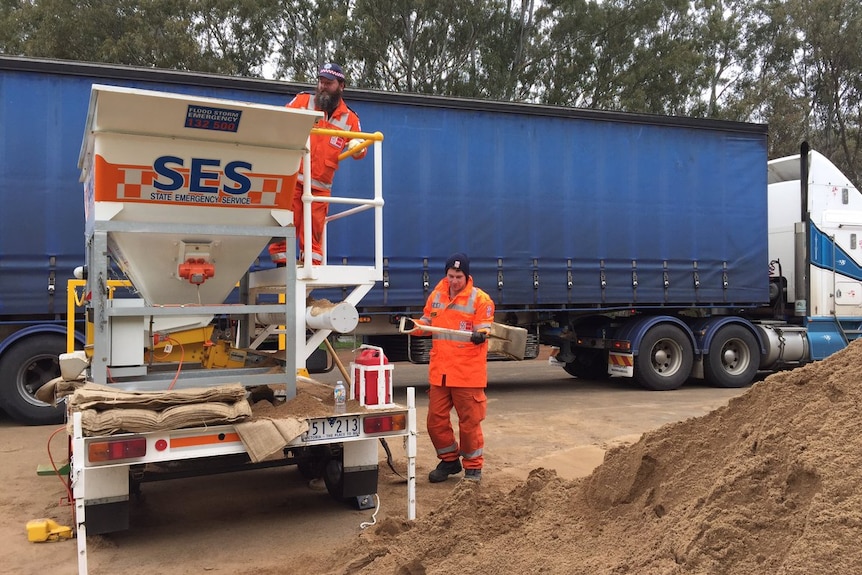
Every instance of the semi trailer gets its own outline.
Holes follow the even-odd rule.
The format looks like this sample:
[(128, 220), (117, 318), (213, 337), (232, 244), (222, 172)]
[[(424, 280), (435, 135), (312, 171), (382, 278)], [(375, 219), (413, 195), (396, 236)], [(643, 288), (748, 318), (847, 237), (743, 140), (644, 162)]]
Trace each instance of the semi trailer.
[[(847, 345), (860, 333), (856, 299), (861, 296), (857, 231), (862, 211), (858, 190), (826, 158), (804, 145), (797, 156), (768, 160), (766, 125), (360, 90), (348, 87), (345, 97), (364, 123), (387, 135), (386, 161), (380, 173), (387, 190), (382, 223), (381, 278), (356, 305), (359, 321), (352, 334), (384, 349), (390, 360), (427, 361), (431, 340), (399, 333), (401, 318), (418, 316), (450, 253), (468, 252), (474, 281), (495, 299), (498, 322), (528, 329), (527, 359), (537, 356), (539, 343), (557, 346), (566, 372), (580, 378), (632, 377), (647, 390), (672, 390), (694, 377), (725, 388), (749, 385), (758, 372), (783, 369), (823, 358)], [(76, 162), (91, 85), (98, 84), (225, 98), (279, 107), (310, 86), (283, 82), (119, 66), (0, 57), (0, 89), (3, 93), (0, 186), (4, 208), (0, 239), (0, 406), (17, 421), (43, 424), (62, 418), (62, 410), (39, 402), (34, 391), (56, 374), (56, 356), (66, 349), (62, 283), (84, 259)], [(375, 248), (366, 231), (377, 225), (371, 211), (347, 218), (331, 213), (325, 244), (327, 265), (372, 266)], [(354, 198), (373, 175), (371, 162), (343, 162), (335, 180), (334, 193)], [(320, 287), (315, 295), (338, 303), (348, 295), (342, 287)], [(275, 270), (265, 250), (250, 265), (251, 271)]]

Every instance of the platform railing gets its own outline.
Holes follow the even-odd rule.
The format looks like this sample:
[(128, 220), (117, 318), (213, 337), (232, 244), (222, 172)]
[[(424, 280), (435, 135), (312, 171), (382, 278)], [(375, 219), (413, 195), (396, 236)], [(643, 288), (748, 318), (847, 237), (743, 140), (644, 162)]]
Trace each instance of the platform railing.
[[(369, 198), (353, 198), (333, 196), (313, 196), (311, 186), (311, 177), (303, 178), (303, 244), (308, 252), (311, 245), (311, 203), (316, 202), (354, 206), (326, 217), (325, 224), (373, 209), (374, 213), (374, 261), (372, 277), (376, 282), (383, 279), (383, 213), (382, 148), (383, 134), (379, 132), (370, 133), (318, 128), (313, 128), (310, 135), (321, 135), (364, 140), (356, 148), (342, 153), (338, 159), (342, 160), (373, 146), (374, 179), (373, 184), (373, 196)], [(306, 257), (298, 270), (298, 279), (311, 280), (320, 280), (326, 283), (350, 283), (348, 278), (321, 270), (327, 266), (327, 248), (326, 233), (324, 228), (322, 265), (314, 266), (310, 257)], [(311, 154), (309, 150), (303, 156), (303, 174), (311, 174)], [(310, 150), (310, 139), (306, 149)]]

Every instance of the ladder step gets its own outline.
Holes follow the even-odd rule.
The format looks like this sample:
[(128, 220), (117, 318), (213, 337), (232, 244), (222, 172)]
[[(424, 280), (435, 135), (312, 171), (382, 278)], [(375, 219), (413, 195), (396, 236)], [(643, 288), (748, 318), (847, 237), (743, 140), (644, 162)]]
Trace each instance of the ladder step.
[(56, 472), (53, 466), (49, 464), (41, 464), (37, 465), (37, 476), (54, 476), (58, 474), (62, 476), (68, 476), (70, 472), (70, 465), (68, 462), (61, 467), (59, 467)]

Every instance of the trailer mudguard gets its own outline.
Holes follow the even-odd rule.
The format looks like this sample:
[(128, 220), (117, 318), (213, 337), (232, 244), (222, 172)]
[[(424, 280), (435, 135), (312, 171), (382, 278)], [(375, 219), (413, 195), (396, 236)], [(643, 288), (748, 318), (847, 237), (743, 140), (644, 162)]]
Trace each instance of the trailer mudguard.
[[(66, 336), (67, 333), (65, 320), (61, 323), (45, 323), (28, 326), (20, 330), (14, 332), (0, 342), (0, 358), (2, 358), (4, 352), (18, 341), (38, 334), (53, 333), (59, 334)], [(84, 345), (84, 334), (76, 332), (75, 337), (76, 344)]]
[(750, 322), (744, 318), (736, 316), (713, 316), (706, 318), (698, 318), (690, 323), (690, 328), (695, 339), (695, 347), (696, 353), (701, 354), (708, 350), (717, 332), (723, 327), (730, 324), (736, 324), (742, 326), (752, 334), (756, 339), (760, 348), (760, 354), (764, 356), (767, 352), (767, 348), (759, 330)]
[(614, 333), (613, 339), (628, 341), (631, 343), (631, 353), (636, 356), (639, 352), (639, 348), (642, 340), (646, 333), (653, 327), (662, 323), (670, 323), (682, 329), (690, 340), (696, 354), (701, 353), (701, 349), (698, 347), (697, 342), (689, 326), (677, 317), (665, 315), (658, 315), (654, 316), (639, 316), (628, 321)]

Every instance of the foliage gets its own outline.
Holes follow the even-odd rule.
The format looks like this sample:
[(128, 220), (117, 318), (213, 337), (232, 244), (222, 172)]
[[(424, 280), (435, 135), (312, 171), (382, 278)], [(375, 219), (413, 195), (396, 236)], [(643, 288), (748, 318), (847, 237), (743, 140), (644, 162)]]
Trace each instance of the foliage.
[(335, 60), (345, 66), (350, 86), (374, 89), (754, 122), (770, 124), (770, 157), (797, 152), (803, 139), (831, 159), (856, 182), (862, 181), (862, 4), (857, 0), (477, 0), (91, 0), (0, 0), (0, 49), (1, 53), (274, 78), (311, 83), (321, 62)]

